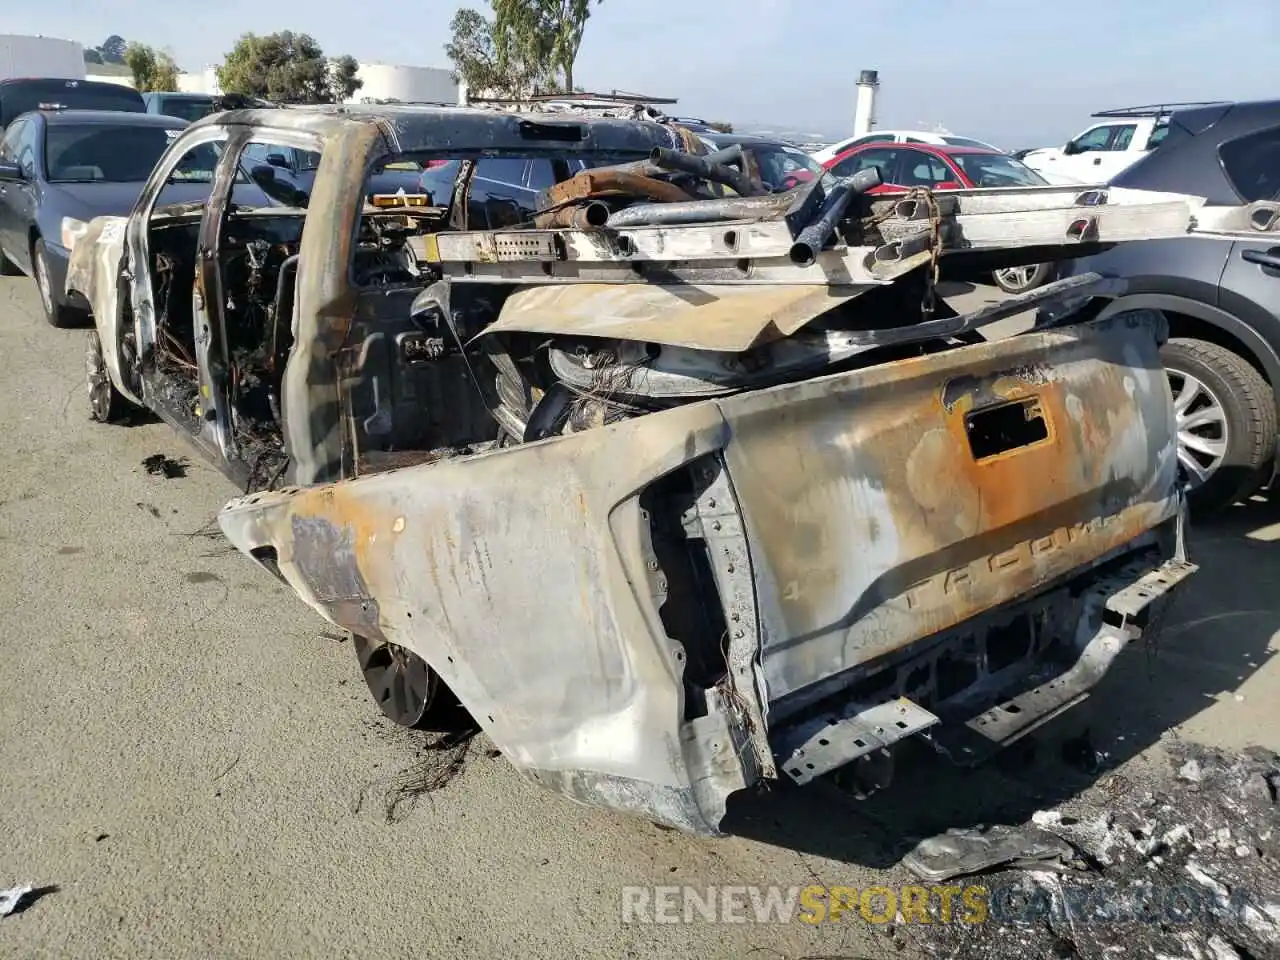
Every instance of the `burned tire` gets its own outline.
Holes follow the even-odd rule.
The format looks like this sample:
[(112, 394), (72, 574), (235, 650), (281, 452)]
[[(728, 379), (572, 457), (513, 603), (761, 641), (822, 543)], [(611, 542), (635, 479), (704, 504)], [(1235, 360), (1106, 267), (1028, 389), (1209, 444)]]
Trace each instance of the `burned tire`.
[(1201, 340), (1173, 337), (1159, 351), (1169, 380), (1177, 427), (1177, 453), (1180, 473), (1188, 484), (1188, 504), (1200, 513), (1210, 513), (1253, 494), (1264, 484), (1271, 471), (1275, 455), (1277, 423), (1274, 395), (1268, 383), (1247, 360), (1221, 345)]
[(91, 420), (102, 423), (118, 423), (126, 419), (135, 408), (117, 389), (111, 381), (99, 335), (95, 329), (89, 332), (86, 349), (86, 366), (87, 388)]
[(456, 727), (461, 709), (452, 693), (434, 670), (413, 652), (402, 646), (353, 635), (353, 643), (361, 671), (374, 701), (385, 716), (402, 727), (430, 730), (451, 730)]
[(1051, 280), (1054, 265), (1047, 263), (997, 269), (991, 274), (995, 283), (1001, 290), (1011, 294), (1020, 294), (1038, 287)]

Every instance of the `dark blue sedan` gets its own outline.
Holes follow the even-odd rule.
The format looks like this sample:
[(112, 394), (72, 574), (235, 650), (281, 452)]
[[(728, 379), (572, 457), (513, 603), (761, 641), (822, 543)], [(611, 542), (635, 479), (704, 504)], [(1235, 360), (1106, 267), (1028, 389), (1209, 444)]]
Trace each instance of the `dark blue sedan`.
[[(177, 118), (134, 112), (71, 110), (27, 112), (10, 123), (0, 144), (0, 274), (28, 274), (35, 278), (47, 320), (56, 327), (81, 323), (87, 304), (69, 300), (63, 289), (70, 248), (93, 216), (128, 215), (160, 156), (187, 123)], [(210, 189), (208, 180), (193, 177), (193, 182), (170, 184), (167, 203), (204, 199)], [(210, 145), (209, 171), (216, 165), (216, 155)]]

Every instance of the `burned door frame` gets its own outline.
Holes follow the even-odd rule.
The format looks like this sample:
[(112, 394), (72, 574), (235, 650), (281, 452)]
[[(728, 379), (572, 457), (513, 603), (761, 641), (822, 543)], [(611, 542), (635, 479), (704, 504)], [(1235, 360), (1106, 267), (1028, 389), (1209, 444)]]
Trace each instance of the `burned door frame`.
[[(206, 291), (215, 290), (217, 294), (210, 339), (203, 355), (197, 343), (197, 357), (201, 365), (201, 384), (203, 389), (207, 368), (211, 392), (216, 401), (223, 454), (228, 461), (243, 460), (230, 415), (230, 389), (225, 375), (231, 364), (228, 342), (226, 306), (227, 298), (223, 283), (222, 239), (231, 211), (230, 201), (236, 184), (235, 175), (243, 171), (247, 185), (255, 183), (243, 163), (245, 149), (252, 143), (264, 143), (324, 154), (326, 139), (312, 133), (278, 126), (243, 125), (235, 127), (219, 166), (214, 188), (201, 227), (198, 255)], [(306, 235), (310, 213), (302, 221), (302, 237)], [(295, 292), (294, 311), (298, 299)]]
[(297, 274), (293, 320), (295, 335), (280, 385), (285, 448), (289, 461), (287, 476), (291, 486), (335, 481), (351, 474), (343, 428), (342, 397), (337, 360), (354, 318), (359, 291), (353, 282), (354, 256), (364, 203), (366, 180), (375, 162), (400, 152), (393, 126), (384, 122), (345, 124), (322, 139), (321, 160), (315, 177), (299, 249), (300, 267)]
[[(125, 244), (126, 255), (122, 262), (120, 280), (122, 291), (127, 288), (137, 348), (139, 383), (146, 405), (192, 438), (197, 444), (221, 459), (228, 456), (229, 419), (225, 399), (217, 395), (209, 368), (209, 346), (220, 326), (221, 309), (209, 313), (208, 300), (202, 292), (209, 280), (209, 262), (207, 239), (212, 225), (221, 223), (237, 163), (236, 139), (244, 135), (239, 128), (215, 125), (174, 141), (158, 163), (127, 220)], [(213, 420), (205, 418), (199, 431), (193, 432), (188, 425), (174, 418), (157, 402), (154, 363), (157, 328), (150, 264), (150, 229), (158, 200), (177, 164), (195, 148), (220, 142), (225, 144), (214, 173), (211, 191), (202, 215), (196, 250), (197, 276), (192, 295), (192, 313), (199, 393), (215, 413)], [(124, 299), (117, 297), (117, 353), (123, 340), (124, 325), (129, 321)], [(128, 368), (124, 358), (120, 358), (122, 372)], [(202, 346), (201, 330), (208, 337)]]

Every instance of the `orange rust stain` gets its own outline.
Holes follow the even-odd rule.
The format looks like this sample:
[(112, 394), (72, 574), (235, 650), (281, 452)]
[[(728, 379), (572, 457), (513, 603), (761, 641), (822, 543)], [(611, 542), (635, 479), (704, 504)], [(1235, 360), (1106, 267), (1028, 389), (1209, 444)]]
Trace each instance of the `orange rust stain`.
[[(930, 582), (928, 601), (910, 611), (915, 620), (891, 630), (895, 643), (908, 643), (1011, 600), (1141, 534), (1163, 518), (1161, 503), (1138, 503), (1119, 512), (1103, 499), (1109, 468), (1124, 433), (1139, 414), (1134, 399), (1124, 387), (1125, 366), (1061, 350), (1057, 360), (1089, 363), (1089, 376), (1065, 382), (1036, 373), (1025, 377), (1013, 372), (988, 381), (978, 372), (973, 393), (948, 394), (945, 367), (934, 378), (905, 368), (931, 362), (912, 359), (899, 364), (901, 383), (869, 386), (844, 414), (840, 400), (812, 417), (824, 441), (800, 451), (781, 446), (751, 474), (736, 480), (751, 503), (762, 541), (786, 594), (787, 617), (798, 630), (822, 629), (824, 612), (849, 609), (860, 597), (843, 595), (852, 587), (851, 576), (874, 576), (874, 564), (888, 563), (863, 599), (908, 612), (912, 582)], [(1048, 432), (1044, 439), (982, 460), (975, 460), (964, 421), (975, 405), (992, 401), (1035, 400)], [(876, 489), (887, 501), (878, 536), (853, 530), (849, 522), (861, 506), (834, 487)], [(786, 439), (782, 429), (744, 438), (753, 458), (767, 449), (757, 441)], [(865, 553), (872, 565), (856, 575), (849, 554)], [(830, 511), (816, 495), (819, 489), (833, 490)], [(1078, 418), (1067, 408), (1072, 392), (1079, 398)], [(889, 381), (893, 373), (880, 370), (874, 378)], [(814, 536), (801, 536), (800, 529), (817, 526)], [(981, 371), (979, 355), (966, 370)], [(1105, 524), (1079, 526), (1106, 516)], [(982, 570), (965, 570), (968, 563), (982, 564)], [(801, 436), (812, 436), (801, 422)]]
[(304, 491), (297, 495), (292, 511), (294, 515), (326, 520), (336, 528), (350, 530), (358, 569), (369, 582), (376, 567), (369, 552), (379, 533), (386, 533), (391, 530), (399, 511), (383, 511), (350, 493), (343, 483)]

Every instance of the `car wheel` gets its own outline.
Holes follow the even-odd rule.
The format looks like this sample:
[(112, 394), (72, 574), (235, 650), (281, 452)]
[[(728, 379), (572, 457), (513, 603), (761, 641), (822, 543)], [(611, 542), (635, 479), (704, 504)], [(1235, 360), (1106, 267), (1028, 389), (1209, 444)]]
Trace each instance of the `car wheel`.
[(115, 423), (125, 419), (132, 405), (117, 389), (111, 381), (99, 335), (94, 329), (89, 332), (86, 353), (87, 388), (91, 419), (103, 423)]
[(438, 674), (421, 658), (403, 646), (353, 635), (353, 644), (364, 679), (375, 702), (386, 717), (401, 726), (420, 729), (440, 730), (454, 728), (460, 707)]
[(1052, 264), (1042, 263), (1000, 269), (993, 271), (993, 278), (997, 286), (1004, 291), (1011, 294), (1020, 294), (1039, 287), (1049, 280), (1052, 272)]
[(1160, 354), (1167, 373), (1176, 420), (1178, 470), (1188, 486), (1188, 504), (1200, 512), (1211, 512), (1254, 494), (1265, 482), (1275, 458), (1277, 429), (1275, 402), (1271, 387), (1258, 371), (1242, 357), (1219, 344), (1188, 338), (1172, 338), (1161, 349)]
[(3, 252), (0, 252), (0, 276), (22, 276), (23, 272), (19, 267), (5, 256)]
[(33, 274), (47, 321), (53, 326), (59, 328), (66, 328), (82, 325), (84, 318), (81, 313), (63, 304), (53, 290), (49, 272), (47, 251), (43, 239), (37, 239), (33, 247), (32, 256)]

